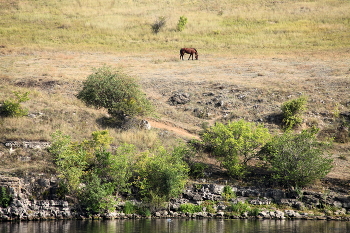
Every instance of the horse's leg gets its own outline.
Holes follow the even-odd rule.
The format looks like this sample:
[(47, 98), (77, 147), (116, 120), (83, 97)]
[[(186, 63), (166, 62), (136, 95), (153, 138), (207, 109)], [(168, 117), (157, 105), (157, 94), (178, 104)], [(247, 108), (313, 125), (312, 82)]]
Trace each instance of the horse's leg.
[(193, 60), (193, 54), (191, 52), (190, 55), (188, 59), (189, 61), (191, 57), (191, 55)]

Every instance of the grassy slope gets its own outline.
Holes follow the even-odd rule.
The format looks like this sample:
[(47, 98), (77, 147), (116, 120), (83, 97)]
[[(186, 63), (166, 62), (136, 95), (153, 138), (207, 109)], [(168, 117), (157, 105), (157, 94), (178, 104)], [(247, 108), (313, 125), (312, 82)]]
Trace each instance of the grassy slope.
[[(346, 110), (346, 102), (336, 99), (347, 95), (342, 83), (350, 81), (343, 75), (334, 74), (344, 72), (348, 64), (344, 62), (333, 70), (331, 76), (335, 78), (331, 88), (324, 85), (328, 79), (315, 80), (317, 69), (321, 70), (327, 66), (318, 65), (319, 60), (313, 60), (308, 67), (302, 63), (313, 57), (334, 56), (335, 60), (343, 60), (349, 58), (350, 36), (350, 2), (337, 0), (305, 1), (286, 0), (288, 1), (247, 0), (227, 1), (223, 0), (209, 1), (167, 1), (89, 0), (63, 1), (43, 0), (32, 1), (4, 0), (0, 9), (0, 42), (2, 55), (0, 65), (0, 101), (9, 98), (12, 90), (31, 91), (30, 100), (25, 104), (32, 113), (44, 113), (34, 118), (8, 119), (2, 120), (0, 131), (2, 141), (14, 139), (23, 140), (50, 140), (50, 134), (56, 130), (61, 130), (71, 135), (78, 140), (88, 137), (92, 131), (103, 128), (96, 121), (106, 113), (102, 110), (88, 109), (74, 97), (85, 77), (91, 72), (91, 68), (105, 64), (115, 64), (116, 58), (102, 53), (117, 54), (123, 58), (122, 68), (135, 75), (154, 76), (161, 75), (165, 78), (176, 78), (176, 82), (170, 84), (161, 79), (146, 78), (143, 82), (157, 106), (160, 116), (172, 122), (182, 122), (181, 126), (195, 130), (208, 120), (186, 115), (189, 111), (171, 108), (164, 103), (157, 103), (166, 100), (163, 93), (168, 93), (176, 89), (187, 89), (198, 95), (214, 89), (219, 90), (218, 84), (232, 73), (237, 74), (228, 81), (233, 89), (237, 88), (246, 95), (257, 89), (260, 94), (251, 97), (253, 101), (244, 105), (240, 99), (232, 97), (235, 107), (233, 115), (254, 120), (260, 114), (276, 111), (276, 106), (297, 92), (328, 92), (332, 94), (315, 97), (331, 99), (319, 112), (332, 112), (338, 103), (341, 110)], [(202, 83), (197, 82), (197, 72), (185, 80), (186, 74), (177, 70), (177, 58), (170, 54), (177, 54), (179, 47), (198, 47), (201, 57), (206, 59), (198, 67), (192, 63), (184, 64), (184, 68), (198, 71)], [(156, 146), (158, 139), (158, 132), (125, 132), (113, 131), (112, 136), (116, 138), (114, 143), (118, 145), (121, 141), (136, 143), (142, 149)], [(263, 59), (272, 56), (282, 57), (278, 66), (267, 66), (260, 71), (251, 58)], [(158, 34), (153, 33), (150, 26), (160, 16), (166, 16), (167, 22), (166, 27)], [(255, 98), (260, 98), (266, 103), (273, 103), (274, 109), (263, 108), (255, 110), (250, 110)], [(175, 30), (177, 22), (182, 14), (189, 19), (185, 30), (181, 32)], [(311, 76), (304, 79), (302, 71), (298, 74), (298, 70), (316, 69)], [(251, 80), (241, 74), (257, 72), (257, 78)], [(232, 59), (233, 54), (245, 59), (245, 63)], [(216, 73), (206, 72), (207, 66), (216, 69)], [(280, 79), (268, 80), (269, 73), (274, 77), (284, 76)], [(161, 140), (169, 142), (172, 137), (163, 135)], [(279, 92), (272, 98), (269, 88)], [(289, 77), (300, 75), (299, 79), (291, 81)], [(162, 88), (163, 92), (155, 92), (155, 86)], [(314, 110), (319, 102), (311, 101)], [(190, 85), (197, 85), (197, 90), (189, 89)], [(296, 69), (289, 69), (290, 64), (296, 65)], [(164, 57), (159, 59), (149, 53)], [(284, 58), (294, 58), (284, 63)], [(302, 86), (307, 82), (311, 87)], [(223, 56), (227, 61), (216, 57)], [(18, 151), (19, 156), (26, 153)], [(248, 63), (251, 67), (245, 68)]]
[[(349, 18), (350, 4), (346, 1), (329, 0), (313, 1), (278, 1), (254, 0), (226, 1), (222, 0), (210, 1), (179, 1), (173, 0), (160, 2), (148, 0), (139, 1), (85, 0), (70, 1), (66, 0), (58, 1), (13, 1), (8, 2), (1, 10), (0, 44), (37, 48), (84, 49), (125, 51), (129, 49), (133, 51), (141, 51), (165, 49), (170, 50), (184, 46), (193, 46), (210, 51), (217, 51), (231, 53), (257, 53), (282, 52), (306, 50), (330, 50), (348, 48), (350, 43), (348, 39), (349, 31)], [(168, 25), (158, 34), (152, 33), (150, 25), (154, 23), (157, 18), (165, 15)], [(182, 32), (175, 31), (177, 22), (182, 14), (188, 18), (187, 28)]]

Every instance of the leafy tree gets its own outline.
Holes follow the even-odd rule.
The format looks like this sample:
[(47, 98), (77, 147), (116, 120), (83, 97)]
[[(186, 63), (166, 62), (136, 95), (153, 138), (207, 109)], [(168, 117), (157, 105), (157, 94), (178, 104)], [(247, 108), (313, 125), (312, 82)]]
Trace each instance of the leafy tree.
[[(60, 176), (64, 182), (63, 186), (67, 188), (67, 192), (78, 199), (83, 207), (88, 211), (95, 213), (110, 210), (109, 207), (113, 207), (115, 201), (112, 195), (117, 192), (126, 190), (127, 183), (131, 173), (129, 163), (126, 162), (131, 155), (132, 150), (122, 146), (117, 149), (122, 156), (114, 155), (106, 151), (110, 142), (112, 140), (107, 130), (100, 131), (92, 132), (92, 140), (85, 140), (79, 143), (71, 141), (70, 137), (59, 131), (53, 134), (53, 142), (49, 150), (54, 157)], [(129, 154), (123, 153), (127, 151), (131, 152)]]
[(28, 110), (22, 107), (21, 108), (21, 103), (29, 100), (29, 92), (22, 93), (15, 91), (13, 92), (16, 97), (17, 98), (13, 99), (5, 100), (1, 106), (0, 107), (0, 115), (7, 117), (19, 117), (24, 116), (28, 114)]
[(181, 16), (177, 24), (177, 30), (181, 32), (182, 31), (184, 30), (187, 23), (187, 18), (185, 16)]
[(153, 153), (144, 153), (138, 163), (136, 172), (137, 178), (134, 184), (141, 190), (139, 192), (144, 199), (152, 201), (153, 197), (164, 199), (168, 199), (173, 197), (177, 197), (183, 190), (185, 183), (187, 182), (189, 170), (187, 164), (183, 161), (184, 153), (187, 150), (182, 147), (175, 148), (172, 152), (168, 152), (165, 148), (161, 147)]
[(7, 188), (3, 186), (1, 186), (0, 189), (0, 207), (1, 207), (5, 208), (9, 206), (13, 200), (13, 199), (9, 192), (8, 188)]
[(302, 187), (312, 183), (316, 180), (322, 178), (329, 173), (332, 167), (332, 160), (329, 156), (325, 156), (326, 149), (330, 147), (331, 143), (322, 143), (317, 141), (315, 136), (317, 130), (305, 130), (298, 134), (292, 134), (291, 132), (287, 132), (280, 136), (275, 136), (273, 140), (266, 144), (259, 153), (262, 159), (263, 159), (269, 163), (269, 169), (273, 174), (272, 179), (287, 186)]
[(307, 101), (306, 97), (302, 96), (302, 97), (288, 101), (283, 104), (281, 108), (283, 113), (283, 128), (286, 130), (290, 130), (294, 128), (296, 126), (302, 123), (303, 120), (301, 116), (302, 114), (306, 109), (306, 105)]
[(106, 108), (111, 115), (119, 119), (124, 119), (125, 115), (131, 116), (140, 115), (144, 115), (152, 112), (152, 106), (141, 90), (135, 79), (124, 74), (120, 70), (115, 70), (109, 67), (103, 67), (96, 70), (93, 74), (89, 75), (86, 81), (84, 81), (82, 90), (78, 93), (77, 98), (80, 99), (89, 106), (93, 106), (97, 108)]
[(98, 175), (94, 173), (90, 173), (88, 176), (84, 177), (83, 181), (85, 185), (83, 187), (79, 192), (79, 198), (80, 204), (86, 208), (86, 210), (92, 213), (99, 213), (108, 211), (112, 211), (115, 209), (116, 201), (113, 196), (114, 191), (114, 187), (109, 183), (103, 183)]
[(82, 206), (88, 211), (92, 213), (97, 213), (110, 210), (109, 206), (113, 207), (115, 203), (113, 197), (116, 193), (129, 192), (132, 184), (139, 189), (140, 197), (150, 202), (155, 206), (160, 206), (167, 200), (180, 194), (183, 189), (188, 177), (188, 167), (183, 158), (190, 152), (188, 148), (183, 146), (176, 147), (171, 153), (162, 147), (155, 151), (141, 153), (137, 152), (134, 145), (127, 144), (121, 145), (112, 153), (107, 150), (111, 138), (106, 130), (92, 133), (92, 139), (79, 142), (72, 142), (69, 136), (65, 135), (61, 132), (56, 132), (53, 136), (53, 143), (49, 150), (52, 154), (56, 163), (60, 176), (64, 182), (64, 186), (69, 194), (77, 198)]
[(258, 149), (270, 140), (270, 135), (267, 128), (266, 128), (261, 124), (250, 123), (243, 120), (236, 121), (228, 122), (227, 124), (217, 123), (206, 131), (202, 136), (204, 143), (213, 151), (214, 155), (222, 157), (222, 164), (232, 176), (245, 176), (247, 162), (256, 156)]
[(57, 131), (52, 135), (53, 139), (53, 142), (49, 150), (54, 157), (55, 162), (61, 178), (65, 181), (69, 193), (76, 194), (82, 178), (89, 164), (88, 161), (88, 153), (84, 148), (82, 144), (72, 142), (70, 137), (66, 135), (59, 131)]
[(104, 183), (109, 183), (113, 184), (114, 190), (118, 192), (129, 192), (130, 180), (133, 175), (134, 171), (134, 167), (135, 161), (137, 157), (136, 146), (129, 144), (123, 144), (117, 148), (115, 154), (109, 153), (111, 152), (102, 151), (96, 154), (96, 161), (94, 165), (95, 171)]

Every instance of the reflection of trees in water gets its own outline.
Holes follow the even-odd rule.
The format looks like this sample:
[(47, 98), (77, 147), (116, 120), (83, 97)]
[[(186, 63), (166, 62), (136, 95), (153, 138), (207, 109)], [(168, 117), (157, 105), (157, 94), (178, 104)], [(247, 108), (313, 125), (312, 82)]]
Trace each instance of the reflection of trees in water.
[(29, 233), (33, 232), (38, 233), (59, 233), (63, 232), (68, 233), (84, 232), (91, 233), (98, 233), (102, 232), (111, 233), (134, 233), (138, 232), (147, 233), (232, 233), (298, 233), (310, 233), (314, 232), (321, 233), (339, 233), (350, 232), (350, 222), (346, 221), (302, 220), (250, 220), (228, 219), (171, 219), (171, 222), (167, 219), (142, 219), (140, 220), (108, 220), (104, 221), (96, 220), (71, 220), (47, 221), (15, 222), (0, 222), (0, 232), (17, 233)]

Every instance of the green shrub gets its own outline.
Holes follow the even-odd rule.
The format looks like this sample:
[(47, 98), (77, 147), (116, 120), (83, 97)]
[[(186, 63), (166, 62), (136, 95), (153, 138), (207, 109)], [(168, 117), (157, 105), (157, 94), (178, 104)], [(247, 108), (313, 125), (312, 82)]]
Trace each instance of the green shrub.
[(0, 187), (0, 207), (6, 208), (7, 207), (10, 205), (13, 199), (9, 193), (9, 190), (5, 187), (1, 186), (3, 187)]
[(141, 90), (135, 79), (124, 74), (121, 71), (115, 70), (109, 67), (103, 67), (96, 70), (93, 74), (89, 75), (86, 81), (84, 81), (82, 90), (78, 93), (77, 98), (80, 99), (89, 106), (93, 106), (97, 108), (106, 108), (110, 114), (118, 119), (122, 119), (126, 116), (145, 115), (151, 113), (153, 109), (150, 103)]
[(236, 195), (231, 186), (226, 185), (223, 190), (222, 195), (225, 199), (226, 200), (228, 200), (236, 197)]
[(301, 124), (303, 120), (301, 116), (302, 114), (306, 109), (307, 98), (303, 96), (296, 99), (291, 100), (286, 102), (282, 105), (281, 109), (283, 113), (283, 128), (286, 130), (290, 130), (294, 128), (296, 126)]
[(191, 163), (189, 164), (190, 172), (189, 170), (189, 175), (194, 178), (203, 178), (205, 175), (205, 169), (209, 168), (208, 167), (208, 165), (206, 164), (201, 163), (197, 162), (193, 162), (195, 163)]
[(181, 32), (182, 31), (184, 30), (187, 23), (187, 18), (185, 16), (181, 16), (177, 24), (177, 30)]
[(152, 153), (144, 153), (136, 166), (137, 176), (134, 184), (140, 189), (139, 193), (143, 199), (147, 199), (151, 201), (155, 197), (166, 200), (173, 197), (177, 197), (183, 190), (184, 186), (187, 182), (189, 169), (187, 164), (183, 160), (184, 154), (187, 150), (182, 147), (176, 147), (170, 152), (161, 146), (160, 148)]
[(166, 18), (162, 16), (158, 18), (151, 26), (152, 30), (155, 34), (159, 33), (160, 30), (164, 27), (165, 27), (166, 23)]
[(185, 203), (180, 205), (180, 209), (178, 209), (184, 213), (194, 213), (201, 212), (203, 209), (203, 207), (199, 205), (197, 205), (190, 203)]
[(246, 212), (252, 211), (251, 210), (251, 206), (247, 203), (239, 202), (235, 204), (232, 204), (230, 207), (233, 213), (235, 213), (241, 215)]
[(167, 200), (168, 202), (169, 200), (167, 196), (162, 194), (157, 190), (153, 191), (154, 190), (150, 190), (144, 196), (143, 200), (147, 201), (149, 203), (150, 207), (150, 208), (153, 212), (166, 208), (167, 204)]
[(126, 201), (124, 206), (123, 209), (123, 213), (127, 214), (131, 214), (136, 213), (137, 209), (137, 208), (134, 204), (129, 201)]
[(258, 214), (262, 211), (258, 208), (254, 207), (252, 208), (248, 211), (248, 215), (251, 216), (258, 216)]
[(202, 138), (207, 147), (211, 149), (214, 155), (222, 157), (222, 164), (228, 171), (230, 175), (240, 177), (244, 176), (246, 172), (246, 165), (249, 160), (255, 157), (258, 150), (262, 146), (268, 141), (270, 140), (270, 135), (267, 128), (264, 128), (263, 125), (247, 122), (243, 120), (228, 122), (227, 124), (217, 123), (206, 131), (202, 136)]
[(92, 139), (79, 142), (72, 142), (70, 137), (59, 132), (53, 134), (53, 141), (49, 151), (53, 155), (62, 183), (60, 186), (62, 189), (60, 195), (68, 194), (77, 198), (82, 206), (88, 211), (92, 213), (99, 213), (113, 210), (115, 202), (114, 197), (115, 193), (129, 191), (130, 182), (129, 179), (133, 176), (134, 168), (135, 147), (132, 145), (122, 145), (117, 148), (115, 154), (109, 153), (106, 149), (111, 140), (108, 131), (97, 131), (92, 133)]
[(151, 215), (151, 211), (148, 207), (144, 206), (142, 206), (138, 208), (137, 213), (141, 215), (146, 217), (150, 217)]
[(264, 146), (259, 153), (262, 159), (263, 159), (269, 163), (269, 170), (273, 173), (272, 178), (275, 181), (287, 186), (299, 187), (303, 187), (310, 184), (316, 180), (323, 177), (329, 173), (332, 167), (332, 160), (329, 156), (325, 156), (326, 149), (330, 147), (331, 143), (324, 143), (318, 142), (315, 135), (317, 130), (305, 130), (298, 134), (292, 134), (291, 132), (287, 132), (279, 136), (275, 136), (273, 140)]
[(21, 103), (29, 100), (28, 96), (29, 94), (29, 92), (22, 93), (18, 92), (13, 92), (16, 97), (17, 98), (13, 99), (5, 100), (1, 106), (0, 107), (0, 115), (4, 116), (5, 117), (19, 117), (24, 116), (28, 114), (28, 110), (24, 108), (21, 107)]
[(135, 146), (130, 144), (121, 144), (116, 150), (113, 154), (109, 152), (104, 151), (100, 151), (96, 153), (96, 158), (94, 162), (94, 172), (102, 178), (104, 182), (112, 183), (116, 192), (129, 192), (130, 182), (131, 177), (133, 176), (135, 159), (135, 154), (137, 154)]
[(210, 200), (205, 200), (207, 201), (202, 202), (200, 206), (203, 207), (205, 207), (205, 211), (209, 213), (215, 213), (216, 209), (215, 211), (216, 204), (215, 202)]
[(87, 211), (91, 213), (96, 213), (111, 212), (115, 210), (116, 201), (113, 196), (114, 188), (110, 183), (105, 183), (94, 173), (90, 173), (82, 180), (85, 185), (79, 192), (79, 200), (81, 205), (86, 208)]
[(52, 139), (53, 138), (51, 147), (49, 148), (49, 152), (53, 155), (56, 166), (59, 173), (59, 177), (65, 181), (68, 192), (73, 195), (77, 195), (78, 188), (81, 183), (81, 179), (85, 173), (85, 171), (89, 164), (88, 161), (88, 152), (81, 143), (73, 143), (70, 137), (66, 135), (59, 131), (57, 131), (52, 135)]

